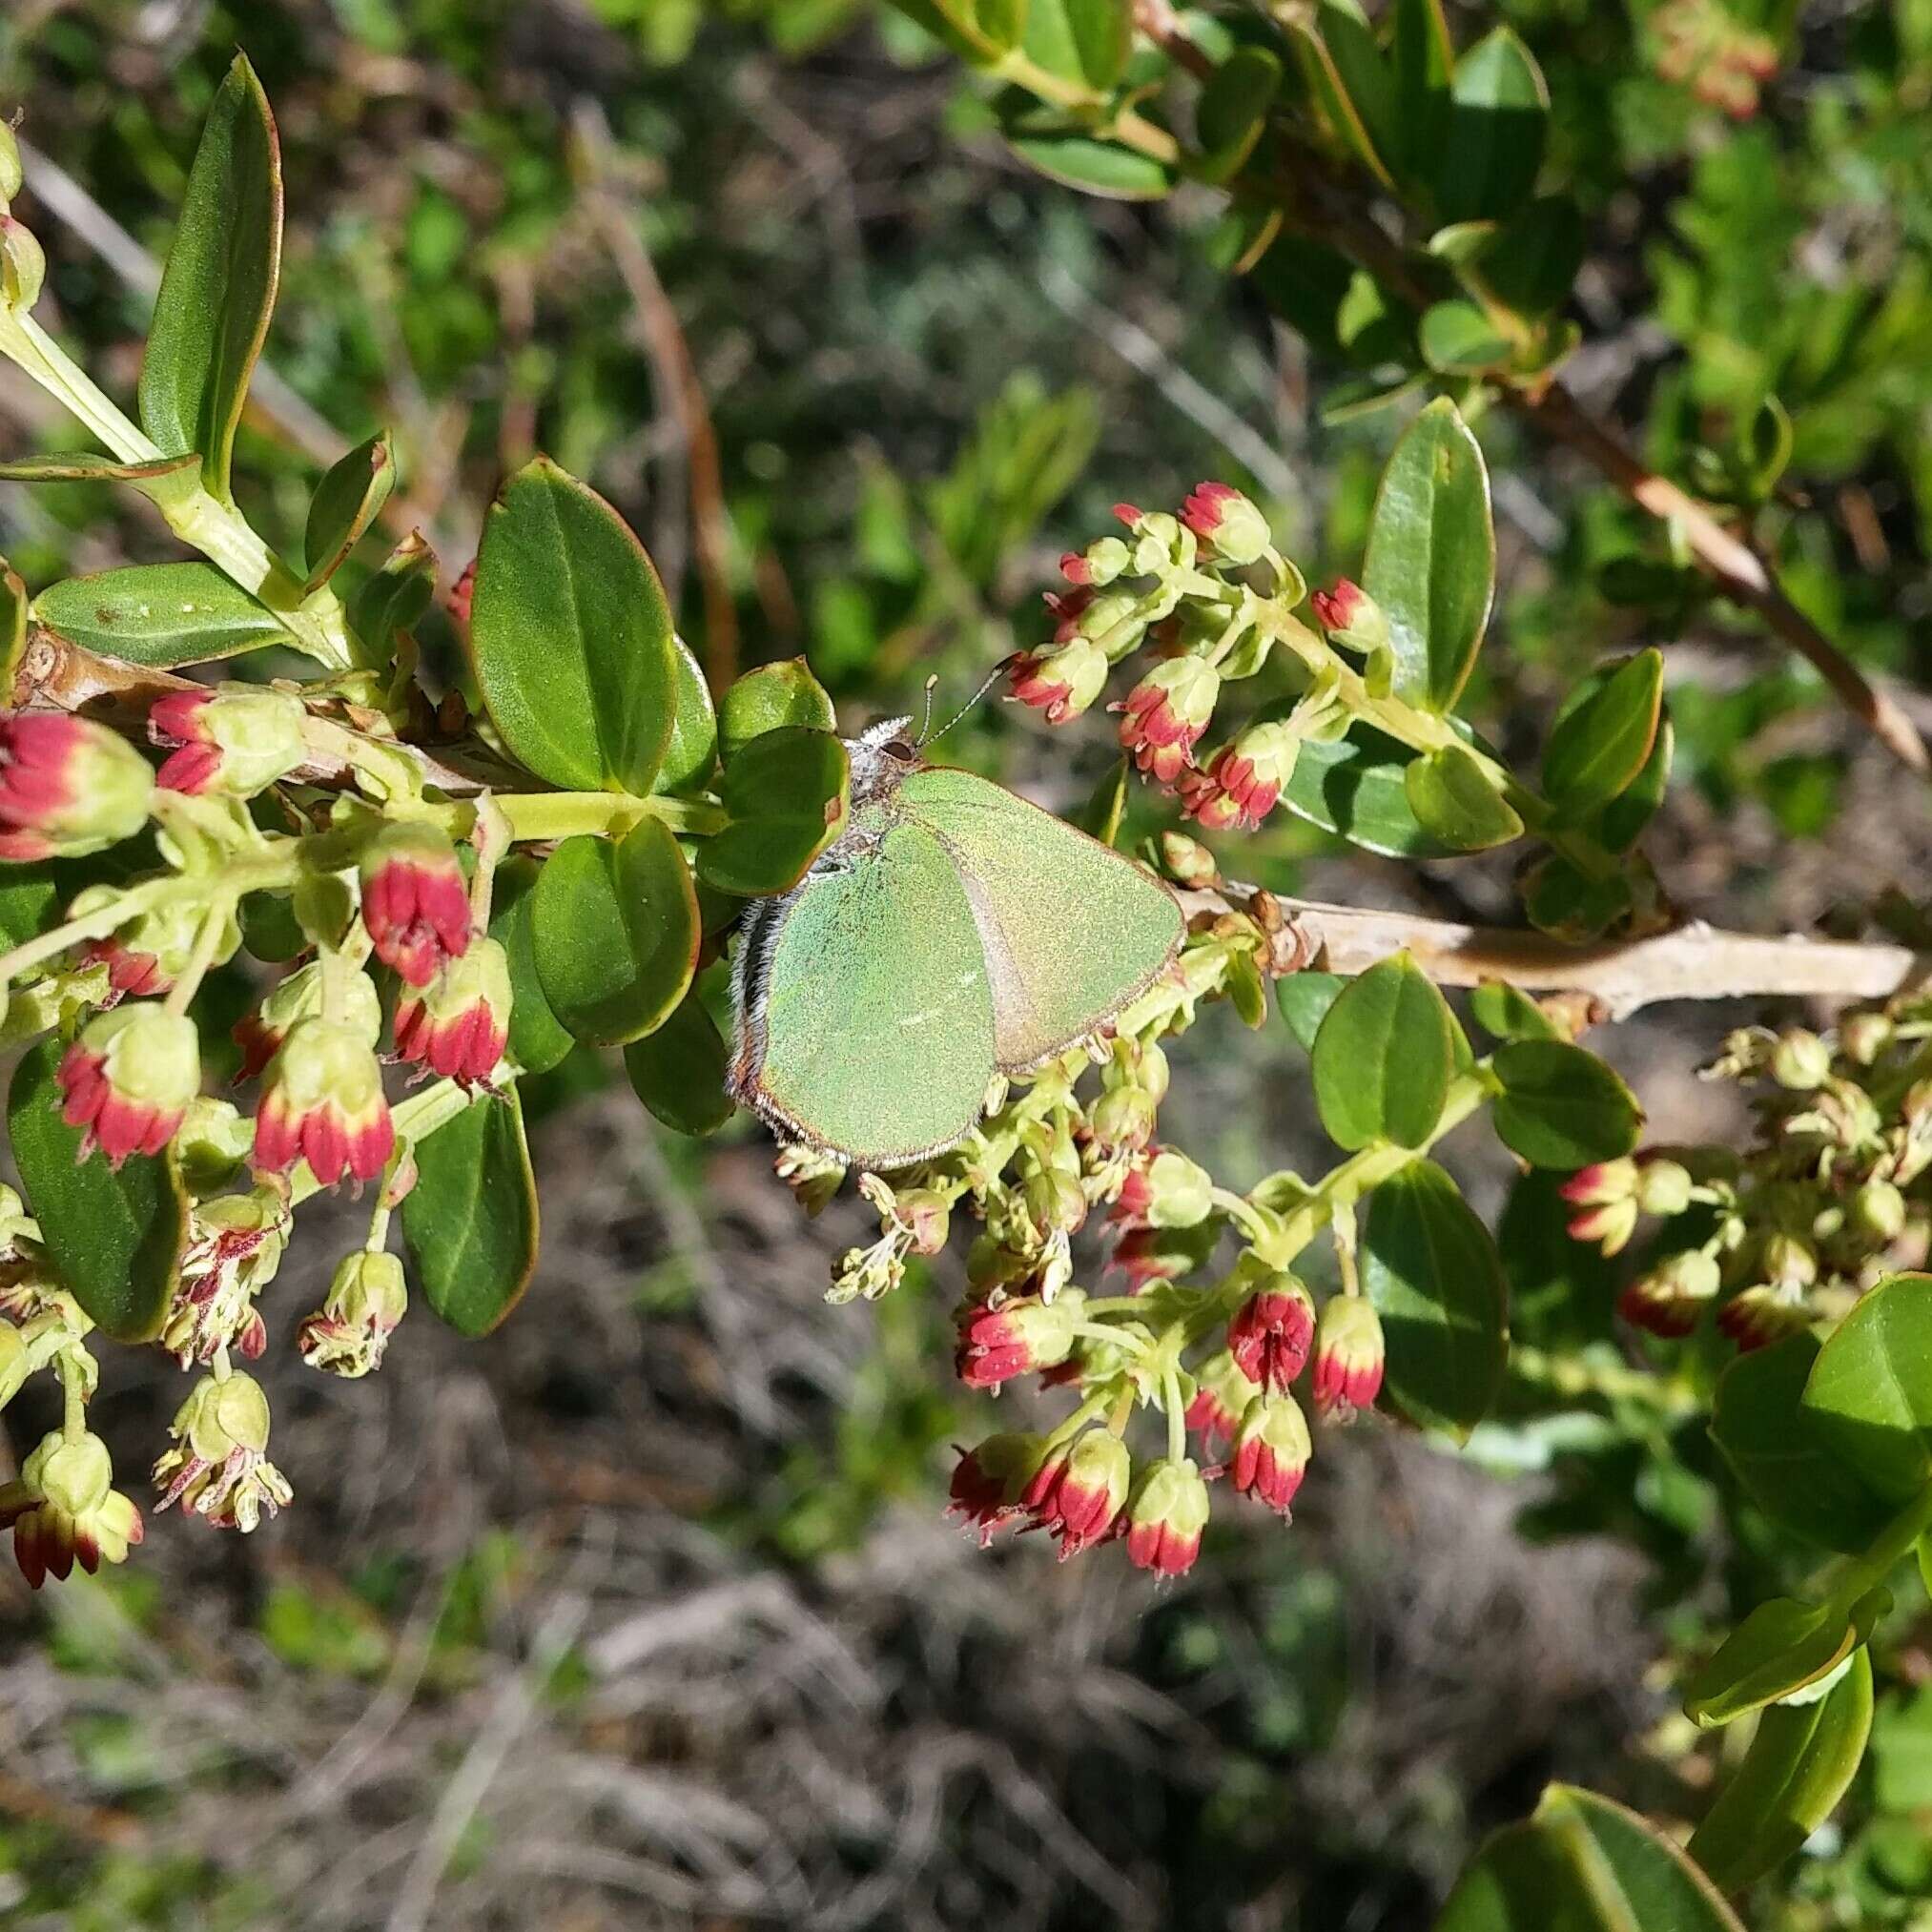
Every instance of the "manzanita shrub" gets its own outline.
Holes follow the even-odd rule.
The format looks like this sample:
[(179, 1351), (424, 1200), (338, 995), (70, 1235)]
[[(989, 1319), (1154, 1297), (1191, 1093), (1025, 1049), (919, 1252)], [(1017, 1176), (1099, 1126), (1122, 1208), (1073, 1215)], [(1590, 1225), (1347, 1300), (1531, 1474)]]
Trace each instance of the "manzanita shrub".
[[(1326, 968), (1320, 921), (1223, 873), (1211, 850), (1285, 811), (1398, 863), (1513, 848), (1528, 921), (1599, 955), (1669, 927), (1669, 901), (1638, 846), (1670, 777), (1658, 650), (1606, 663), (1561, 708), (1533, 771), (1514, 766), (1455, 711), (1485, 639), (1496, 576), (1488, 475), (1467, 417), (1499, 399), (1567, 423), (1549, 379), (1575, 334), (1559, 311), (1575, 258), (1573, 212), (1533, 196), (1547, 97), (1529, 55), (1502, 31), (1457, 56), (1431, 0), (1396, 6), (1387, 51), (1351, 8), (1326, 4), (1278, 23), (1132, 13), (1118, 0), (909, 0), (906, 9), (1004, 87), (999, 118), (1026, 160), (1102, 192), (1155, 195), (1184, 175), (1230, 192), (1244, 268), (1295, 247), (1305, 283), (1346, 308), (1380, 402), (1450, 376), (1394, 444), (1357, 575), (1312, 592), (1253, 502), (1217, 482), (1168, 508), (1119, 505), (1120, 526), (1065, 557), (1036, 644), (1002, 668), (1004, 697), (1056, 728), (1111, 730), (1122, 756), (1081, 821), (1111, 843), (1138, 778), (1175, 814), (1142, 855), (1180, 894), (1187, 933), (1171, 968), (1095, 1037), (997, 1089), (964, 1144), (913, 1166), (856, 1178), (881, 1232), (832, 1264), (833, 1300), (875, 1300), (971, 1222), (956, 1368), (975, 1389), (1038, 1378), (1052, 1413), (961, 1451), (952, 1508), (979, 1538), (1031, 1526), (1068, 1557), (1111, 1541), (1156, 1576), (1192, 1567), (1212, 1515), (1253, 1504), (1285, 1519), (1326, 1433), (1374, 1411), (1456, 1441), (1511, 1398), (1700, 1407), (1740, 1492), (1775, 1526), (1842, 1559), (1807, 1593), (1763, 1603), (1685, 1686), (1696, 1725), (1756, 1724), (1686, 1851), (1608, 1799), (1563, 1785), (1487, 1849), (1449, 1899), (1441, 1927), (1737, 1925), (1723, 1899), (1795, 1851), (1848, 1789), (1874, 1721), (1871, 1638), (1932, 1521), (1932, 1277), (1915, 1273), (1932, 1241), (1932, 1000), (1908, 991), (1812, 1030), (1738, 1032), (1711, 1070), (1760, 1092), (1747, 1149), (1646, 1147), (1637, 1100), (1576, 1038), (1595, 1006), (1485, 979), (1461, 1017), (1406, 950), (1346, 976)], [(532, 1275), (539, 1219), (517, 1088), (580, 1046), (620, 1049), (638, 1099), (668, 1127), (703, 1135), (730, 1117), (721, 965), (747, 903), (794, 888), (848, 823), (853, 770), (829, 700), (802, 661), (764, 666), (711, 692), (641, 545), (599, 496), (541, 458), (503, 483), (469, 564), (408, 536), (378, 564), (364, 553), (397, 480), (389, 440), (372, 437), (319, 481), (297, 559), (276, 553), (236, 503), (231, 455), (276, 293), (282, 197), (274, 119), (251, 69), (236, 60), (194, 161), (130, 419), (34, 320), (41, 251), (10, 211), (0, 221), (0, 351), (69, 409), (94, 448), (0, 463), (0, 478), (117, 480), (144, 496), (198, 560), (115, 569), (38, 588), (0, 578), (0, 961), (15, 1192), (0, 1196), (0, 1402), (36, 1374), (58, 1378), (65, 1414), (0, 1495), (29, 1581), (126, 1559), (145, 1519), (88, 1417), (100, 1339), (161, 1346), (186, 1377), (151, 1503), (245, 1532), (293, 1499), (251, 1362), (283, 1330), (316, 1370), (356, 1378), (376, 1369), (409, 1298), (396, 1231), (432, 1312), (469, 1336), (501, 1323)], [(1254, 1028), (1278, 1013), (1306, 1048), (1333, 1165), (1231, 1190), (1160, 1131), (1171, 1040), (1219, 999)], [(1511, 1350), (1507, 1264), (1552, 1232), (1559, 1244), (1637, 1256), (1619, 1303), (1630, 1349)], [(369, 1211), (320, 1307), (286, 1322), (267, 1300), (305, 1201), (347, 1188)], [(1497, 1237), (1433, 1155), (1446, 1135), (1480, 1120), (1525, 1175)], [(1685, 554), (1790, 635), (1756, 553), (1686, 497)], [(836, 1156), (791, 1145), (776, 1169), (813, 1212), (848, 1179)], [(1374, 190), (1435, 223), (1426, 248), (1399, 247), (1346, 199)], [(237, 1023), (212, 995), (235, 960), (257, 989)], [(309, 660), (301, 678), (262, 677), (249, 655), (272, 645)], [(1298, 240), (1295, 185), (1315, 189), (1321, 238)], [(1159, 111), (1170, 81), (1193, 91), (1181, 136)], [(0, 205), (23, 187), (10, 138), (0, 134)]]

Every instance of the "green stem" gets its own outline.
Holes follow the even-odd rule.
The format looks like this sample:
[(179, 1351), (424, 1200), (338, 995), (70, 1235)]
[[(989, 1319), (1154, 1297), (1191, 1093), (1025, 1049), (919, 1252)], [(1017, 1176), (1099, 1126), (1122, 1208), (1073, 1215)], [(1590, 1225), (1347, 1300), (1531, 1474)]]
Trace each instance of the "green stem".
[(1074, 113), (1092, 117), (1094, 134), (1119, 142), (1168, 167), (1182, 167), (1184, 157), (1180, 142), (1169, 133), (1131, 111), (1113, 112), (1107, 96), (1090, 88), (1053, 74), (1015, 49), (988, 71), (993, 77), (1018, 87), (1047, 102)]
[[(194, 470), (184, 469), (143, 489), (177, 535), (208, 557), (277, 617), (297, 647), (331, 669), (348, 669), (355, 661), (340, 601), (325, 586), (305, 599), (300, 583), (265, 545), (237, 508), (208, 492)], [(0, 350), (61, 403), (120, 461), (130, 463), (152, 462), (167, 456), (106, 395), (29, 314), (0, 304)]]
[(175, 1017), (184, 1015), (207, 973), (221, 936), (234, 914), (235, 902), (232, 895), (224, 894), (213, 899), (203, 916), (190, 959), (167, 995), (164, 1011)]
[(620, 837), (647, 816), (659, 818), (674, 832), (707, 835), (721, 831), (729, 820), (723, 807), (711, 798), (638, 797), (627, 793), (558, 791), (519, 794), (494, 794), (494, 800), (517, 842), (558, 840), (580, 834)]
[(57, 1359), (57, 1367), (64, 1396), (63, 1435), (68, 1444), (77, 1442), (87, 1433), (85, 1370), (75, 1349), (64, 1349)]
[(1847, 1610), (1869, 1591), (1884, 1583), (1897, 1566), (1932, 1527), (1932, 1484), (1928, 1486), (1892, 1519), (1863, 1556), (1855, 1559), (1840, 1575), (1830, 1598), (1831, 1605)]
[(1186, 1460), (1184, 1409), (1182, 1403), (1178, 1369), (1170, 1365), (1162, 1379), (1162, 1391), (1166, 1424), (1168, 1459), (1177, 1464)]

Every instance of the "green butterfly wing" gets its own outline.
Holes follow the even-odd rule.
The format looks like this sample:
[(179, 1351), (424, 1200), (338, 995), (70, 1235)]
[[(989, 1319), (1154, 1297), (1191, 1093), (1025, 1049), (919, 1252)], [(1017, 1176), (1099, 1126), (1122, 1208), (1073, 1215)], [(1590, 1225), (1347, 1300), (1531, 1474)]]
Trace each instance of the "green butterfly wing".
[(967, 894), (947, 849), (934, 833), (882, 815), (838, 853), (840, 869), (813, 876), (781, 900), (758, 902), (744, 936), (739, 996), (741, 1039), (732, 1070), (732, 1089), (779, 1130), (871, 1168), (897, 1166), (953, 1146), (976, 1125), (996, 1070), (993, 1007), (984, 955)]
[(1171, 891), (1121, 854), (984, 778), (954, 768), (924, 768), (908, 774), (898, 789), (897, 806), (905, 821), (941, 841), (962, 882), (987, 968), (993, 1006), (996, 1059), (1002, 1072), (1022, 1072), (1056, 1055), (1117, 1013), (1149, 985), (1171, 959), (1184, 932), (1182, 911)]

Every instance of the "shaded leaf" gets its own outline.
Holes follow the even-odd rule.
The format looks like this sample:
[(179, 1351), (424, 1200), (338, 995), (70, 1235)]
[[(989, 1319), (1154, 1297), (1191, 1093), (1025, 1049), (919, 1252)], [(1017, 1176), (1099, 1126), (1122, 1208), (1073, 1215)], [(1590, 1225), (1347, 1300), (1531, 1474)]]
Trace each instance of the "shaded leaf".
[(1552, 804), (1570, 819), (1609, 805), (1636, 779), (1652, 754), (1660, 718), (1663, 667), (1660, 651), (1649, 647), (1623, 662), (1584, 699), (1560, 716), (1547, 740), (1543, 758), (1544, 790)]
[(421, 1288), (434, 1311), (456, 1331), (474, 1339), (497, 1327), (521, 1299), (536, 1265), (539, 1235), (538, 1202), (518, 1095), (513, 1087), (502, 1096), (482, 1098), (415, 1146), (420, 1177), (402, 1205), (402, 1227)]
[(1511, 341), (1475, 302), (1462, 298), (1454, 298), (1431, 304), (1419, 319), (1418, 341), (1423, 357), (1431, 368), (1443, 373), (1474, 374), (1507, 364), (1512, 352)]
[(726, 1043), (694, 986), (662, 1026), (625, 1048), (625, 1065), (634, 1092), (655, 1118), (676, 1131), (689, 1135), (709, 1135), (730, 1119), (736, 1107), (724, 1086), (729, 1056)]
[(1864, 1640), (1876, 1620), (1890, 1605), (1888, 1591), (1870, 1592), (1848, 1609), (1830, 1604), (1813, 1605), (1783, 1596), (1757, 1605), (1690, 1680), (1684, 1705), (1686, 1714), (1701, 1727), (1723, 1725), (1762, 1706), (1787, 1698), (1834, 1674)]
[(1484, 979), (1470, 995), (1470, 1011), (1479, 1025), (1497, 1038), (1507, 1040), (1561, 1039), (1566, 1037), (1531, 997), (1500, 979)]
[(789, 891), (844, 828), (850, 805), (850, 765), (843, 743), (830, 733), (800, 727), (785, 727), (755, 738), (726, 765), (719, 794), (733, 822), (699, 846), (696, 862), (700, 877), (720, 890), (750, 896)]
[(550, 1008), (535, 965), (534, 893), (542, 869), (535, 859), (514, 853), (499, 866), (494, 878), (489, 934), (504, 948), (512, 986), (512, 1003), (506, 1053), (524, 1073), (540, 1075), (559, 1064), (574, 1046), (573, 1037)]
[(1264, 48), (1239, 46), (1212, 73), (1202, 91), (1197, 112), (1197, 134), (1203, 152), (1199, 171), (1207, 180), (1227, 181), (1247, 160), (1261, 137), (1282, 83), (1281, 63)]
[(1521, 1038), (1499, 1047), (1490, 1065), (1503, 1089), (1492, 1105), (1492, 1122), (1503, 1142), (1532, 1165), (1570, 1171), (1632, 1152), (1644, 1118), (1634, 1094), (1616, 1073), (1593, 1054), (1566, 1040)]
[(1277, 982), (1277, 1003), (1292, 1034), (1305, 1051), (1312, 1051), (1321, 1024), (1348, 980), (1342, 976), (1306, 968)]
[(1904, 1274), (1881, 1282), (1856, 1304), (1824, 1345), (1810, 1373), (1801, 1403), (1831, 1451), (1879, 1494), (1902, 1502), (1921, 1494), (1932, 1481), (1932, 1274)]
[(1295, 814), (1365, 849), (1387, 855), (1410, 858), (1456, 856), (1459, 850), (1424, 828), (1416, 817), (1407, 794), (1407, 773), (1415, 752), (1370, 728), (1357, 724), (1346, 738), (1333, 743), (1303, 742), (1281, 802)]
[(1529, 198), (1540, 168), (1548, 131), (1549, 96), (1543, 74), (1531, 53), (1511, 29), (1499, 26), (1462, 54), (1453, 73), (1446, 147), (1438, 185), (1438, 204), (1446, 219), (1506, 218)]
[(1453, 744), (1412, 760), (1404, 772), (1404, 793), (1418, 824), (1428, 833), (1459, 851), (1487, 850), (1509, 842), (1524, 833), (1523, 821), (1468, 749)]
[(1322, 1022), (1312, 1050), (1316, 1100), (1326, 1129), (1340, 1146), (1352, 1151), (1381, 1138), (1409, 1148), (1425, 1144), (1441, 1116), (1452, 1069), (1454, 1023), (1442, 996), (1405, 951), (1380, 962), (1343, 988)]
[(325, 473), (308, 508), (303, 552), (309, 567), (303, 589), (309, 594), (332, 577), (375, 521), (393, 490), (395, 480), (394, 455), (388, 432), (383, 431), (348, 452)]
[(674, 634), (672, 640), (674, 685), (672, 727), (653, 790), (665, 793), (700, 787), (709, 778), (717, 760), (718, 718), (701, 668), (687, 642)]

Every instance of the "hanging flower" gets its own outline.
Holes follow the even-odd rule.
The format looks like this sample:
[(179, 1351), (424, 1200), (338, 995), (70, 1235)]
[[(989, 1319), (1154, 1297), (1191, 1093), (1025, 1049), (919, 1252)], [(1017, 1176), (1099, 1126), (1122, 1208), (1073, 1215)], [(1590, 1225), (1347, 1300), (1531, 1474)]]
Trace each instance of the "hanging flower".
[(1360, 1295), (1333, 1295), (1323, 1306), (1316, 1326), (1311, 1393), (1318, 1413), (1342, 1419), (1372, 1408), (1383, 1383), (1386, 1352), (1381, 1322), (1373, 1305)]
[(380, 1175), (394, 1146), (394, 1129), (376, 1056), (354, 1027), (313, 1016), (295, 1023), (266, 1072), (257, 1120), (252, 1161), (259, 1172), (283, 1173), (304, 1159), (320, 1185), (335, 1185), (346, 1173), (360, 1183)]
[(66, 1581), (76, 1563), (91, 1575), (103, 1563), (124, 1563), (130, 1547), (143, 1541), (144, 1529), (139, 1511), (129, 1498), (112, 1488), (113, 1465), (106, 1444), (90, 1432), (70, 1440), (58, 1429), (47, 1435), (27, 1459), (17, 1479), (0, 1486), (0, 1529), (13, 1529), (15, 1559), (30, 1587), (39, 1590), (48, 1574)]
[(200, 1085), (198, 1036), (191, 1019), (144, 1002), (101, 1014), (88, 1024), (61, 1059), (56, 1077), (64, 1097), (62, 1115), (68, 1125), (83, 1129), (82, 1158), (98, 1146), (116, 1169), (133, 1154), (158, 1155), (173, 1138)]
[(1164, 785), (1173, 786), (1191, 763), (1193, 750), (1211, 719), (1220, 689), (1220, 675), (1203, 658), (1188, 655), (1168, 660), (1146, 673), (1124, 700), (1119, 736), (1121, 749), (1131, 753), (1139, 770)]
[(186, 793), (251, 797), (283, 778), (303, 762), (305, 710), (301, 700), (293, 693), (257, 686), (172, 691), (149, 708), (149, 734), (157, 745), (173, 748), (155, 778), (160, 788)]
[(1207, 1488), (1197, 1465), (1191, 1459), (1172, 1460), (1163, 1458), (1149, 1465), (1138, 1483), (1127, 1511), (1126, 1538), (1129, 1556), (1136, 1566), (1165, 1577), (1182, 1574), (1194, 1565), (1211, 1508)]
[(447, 961), (420, 994), (404, 997), (397, 1006), (393, 1034), (399, 1058), (471, 1088), (489, 1082), (507, 1046), (512, 987), (507, 956), (500, 943), (485, 936), (477, 939), (461, 957)]
[(1303, 1370), (1314, 1336), (1315, 1311), (1307, 1291), (1292, 1275), (1278, 1272), (1269, 1276), (1264, 1285), (1246, 1299), (1228, 1326), (1228, 1346), (1234, 1360), (1250, 1380), (1284, 1394)]
[(0, 712), (0, 860), (22, 861), (85, 856), (134, 835), (147, 822), (154, 777), (142, 755), (108, 728), (65, 712)]
[(450, 840), (434, 827), (416, 820), (386, 825), (370, 842), (360, 864), (363, 917), (377, 956), (415, 988), (426, 986), (441, 967), (466, 953), (472, 938), (472, 916), (462, 869)]
[(270, 1408), (260, 1387), (250, 1376), (236, 1371), (223, 1379), (211, 1375), (200, 1380), (176, 1414), (169, 1431), (175, 1445), (156, 1461), (153, 1478), (162, 1490), (157, 1513), (177, 1504), (217, 1527), (252, 1533), (264, 1513), (272, 1517), (293, 1498), (290, 1484), (265, 1454), (270, 1431)]
[(1232, 1478), (1235, 1489), (1285, 1516), (1301, 1484), (1312, 1451), (1305, 1419), (1291, 1395), (1263, 1392), (1253, 1399), (1242, 1419), (1233, 1449)]
[(1111, 1531), (1125, 1501), (1130, 1485), (1131, 1462), (1125, 1445), (1108, 1429), (1091, 1429), (1047, 1455), (1022, 1493), (1021, 1502), (1037, 1524), (1057, 1536), (1062, 1561), (1102, 1540)]

